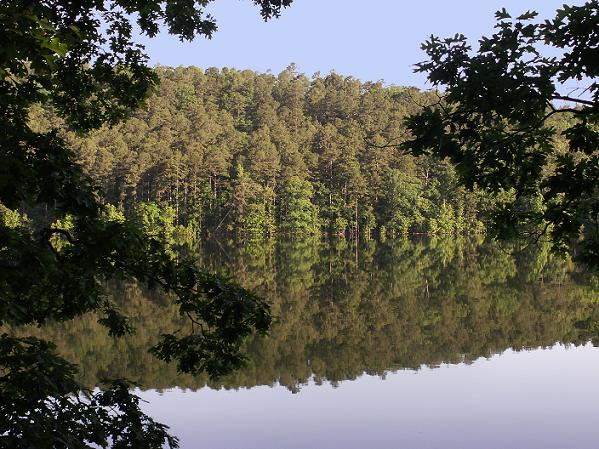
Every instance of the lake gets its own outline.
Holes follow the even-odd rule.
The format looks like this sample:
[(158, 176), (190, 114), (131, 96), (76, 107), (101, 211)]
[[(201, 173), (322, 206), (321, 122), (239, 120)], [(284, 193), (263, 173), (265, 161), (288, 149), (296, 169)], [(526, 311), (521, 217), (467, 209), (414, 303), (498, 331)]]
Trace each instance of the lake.
[(596, 424), (599, 408), (599, 351), (590, 345), (574, 348), (556, 347), (519, 352), (510, 351), (469, 364), (447, 365), (415, 371), (398, 371), (382, 377), (365, 375), (351, 381), (342, 381), (337, 385), (308, 383), (295, 395), (283, 386), (259, 386), (237, 390), (215, 390), (207, 387), (194, 391), (175, 388), (160, 392), (153, 390), (140, 393), (149, 402), (144, 409), (160, 421), (171, 423), (173, 433), (179, 436), (184, 448), (336, 448), (518, 448), (595, 448), (599, 439), (599, 428)]
[(211, 270), (229, 274), (270, 300), (275, 320), (269, 337), (254, 337), (247, 343), (248, 367), (220, 380), (176, 374), (175, 367), (156, 361), (145, 351), (160, 333), (188, 325), (160, 294), (148, 292), (135, 284), (113, 287), (115, 298), (137, 327), (136, 335), (117, 340), (110, 339), (92, 316), (34, 331), (39, 336), (55, 339), (64, 357), (80, 365), (82, 382), (93, 386), (99, 377), (125, 377), (141, 384), (138, 394), (149, 402), (143, 407), (155, 418), (170, 425), (184, 448), (358, 448), (381, 447), (416, 448), (592, 448), (599, 443), (599, 351), (591, 341), (599, 342), (599, 285), (598, 276), (585, 273), (569, 262), (553, 257), (544, 244), (512, 252), (515, 248), (484, 242), (480, 237), (352, 243), (343, 241), (219, 242), (207, 242), (198, 249), (198, 263)]

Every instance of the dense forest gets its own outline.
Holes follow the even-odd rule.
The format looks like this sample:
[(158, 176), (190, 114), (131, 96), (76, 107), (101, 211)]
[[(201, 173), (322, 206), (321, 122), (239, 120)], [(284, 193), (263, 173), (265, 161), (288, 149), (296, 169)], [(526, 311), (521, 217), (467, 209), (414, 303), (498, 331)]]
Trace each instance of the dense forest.
[(511, 255), (504, 248), (475, 237), (461, 239), (445, 238), (411, 242), (404, 238), (381, 243), (372, 240), (358, 245), (341, 240), (318, 243), (311, 239), (290, 241), (248, 242), (244, 245), (215, 241), (201, 248), (197, 255), (199, 264), (210, 270), (225, 271), (270, 300), (275, 320), (268, 338), (254, 337), (248, 344), (249, 362), (247, 367), (220, 381), (209, 381), (206, 375), (194, 377), (177, 373), (175, 366), (154, 360), (146, 349), (162, 334), (190, 325), (162, 294), (151, 293), (135, 284), (113, 286), (115, 299), (134, 321), (137, 333), (122, 339), (110, 338), (92, 315), (26, 332), (55, 341), (63, 355), (79, 364), (84, 384), (94, 385), (98, 378), (121, 376), (139, 382), (145, 388), (221, 386), (232, 388), (280, 383), (295, 391), (310, 379), (335, 382), (354, 378), (364, 373), (383, 375), (388, 371), (470, 361), (512, 348), (519, 350), (562, 343), (583, 344), (599, 335), (599, 311), (596, 300), (599, 287), (597, 277), (583, 274), (571, 263), (551, 255), (547, 244)]
[[(257, 237), (278, 233), (302, 235), (323, 233), (356, 237), (391, 236), (410, 233), (473, 233), (482, 231), (489, 199), (482, 194), (468, 192), (458, 185), (456, 173), (450, 164), (431, 157), (414, 157), (397, 148), (408, 137), (403, 123), (404, 117), (439, 99), (435, 93), (359, 80), (334, 74), (306, 78), (291, 66), (278, 75), (230, 69), (156, 68), (162, 82), (144, 108), (134, 113), (130, 119), (111, 128), (106, 127), (83, 138), (70, 133), (68, 138), (81, 163), (102, 188), (108, 201), (130, 216), (140, 205), (155, 204), (178, 225), (208, 234), (228, 232)], [(32, 116), (32, 123), (40, 129), (56, 123), (52, 116), (38, 109)]]

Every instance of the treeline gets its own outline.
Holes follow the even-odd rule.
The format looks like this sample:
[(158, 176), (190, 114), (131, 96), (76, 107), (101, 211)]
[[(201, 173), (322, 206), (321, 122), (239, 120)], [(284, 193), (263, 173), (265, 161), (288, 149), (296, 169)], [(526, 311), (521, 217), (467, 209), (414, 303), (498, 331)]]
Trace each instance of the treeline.
[[(410, 233), (446, 234), (474, 233), (482, 230), (487, 199), (482, 195), (467, 192), (458, 186), (455, 171), (451, 165), (433, 158), (417, 158), (400, 151), (397, 146), (407, 138), (402, 121), (407, 114), (416, 112), (421, 106), (438, 100), (437, 95), (412, 88), (385, 86), (380, 82), (363, 82), (333, 73), (308, 79), (291, 66), (278, 75), (229, 69), (157, 68), (162, 81), (146, 106), (123, 124), (98, 131), (85, 138), (69, 137), (81, 163), (103, 189), (107, 200), (129, 215), (141, 203), (154, 203), (174, 214), (176, 225), (191, 226), (202, 233), (232, 232), (244, 235), (266, 236), (278, 233), (307, 235), (320, 233), (366, 237), (377, 235), (390, 237)], [(43, 127), (53, 120), (48, 114), (33, 114), (32, 120), (36, 126)]]
[(95, 385), (98, 377), (125, 377), (139, 382), (146, 388), (221, 386), (232, 388), (281, 383), (294, 391), (310, 379), (335, 382), (355, 378), (364, 373), (381, 375), (399, 369), (417, 369), (423, 365), (467, 362), (512, 348), (518, 350), (552, 345), (556, 343), (580, 344), (599, 339), (598, 278), (579, 273), (572, 264), (550, 254), (548, 244), (512, 255), (504, 248), (475, 239), (446, 238), (415, 242), (400, 238), (380, 244), (373, 240), (357, 245), (341, 239), (324, 244), (315, 243), (314, 239), (258, 242), (250, 241), (243, 245), (214, 242), (197, 252), (198, 263), (211, 270), (224, 271), (270, 300), (275, 320), (268, 337), (257, 337), (249, 341), (247, 351), (251, 357), (247, 367), (220, 381), (209, 382), (206, 376), (193, 377), (177, 374), (175, 367), (155, 360), (147, 351), (160, 334), (190, 325), (161, 295), (149, 293), (137, 285), (120, 285), (112, 289), (115, 299), (137, 327), (136, 334), (119, 339), (110, 338), (92, 315), (69, 322), (26, 331), (56, 341), (61, 352), (80, 366), (84, 384)]

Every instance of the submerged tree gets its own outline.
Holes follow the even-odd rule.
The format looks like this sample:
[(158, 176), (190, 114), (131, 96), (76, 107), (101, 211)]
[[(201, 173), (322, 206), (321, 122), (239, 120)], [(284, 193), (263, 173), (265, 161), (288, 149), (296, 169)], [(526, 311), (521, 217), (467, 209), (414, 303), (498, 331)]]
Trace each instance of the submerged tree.
[[(0, 5), (0, 183), (0, 324), (41, 324), (49, 320), (66, 320), (94, 310), (104, 314), (100, 321), (112, 336), (120, 336), (133, 330), (128, 319), (105, 297), (103, 285), (110, 279), (134, 279), (163, 289), (191, 323), (191, 333), (165, 334), (152, 351), (163, 360), (175, 360), (181, 371), (196, 373), (204, 370), (215, 377), (238, 367), (244, 359), (239, 346), (253, 330), (266, 331), (271, 320), (267, 303), (228, 280), (202, 272), (193, 261), (175, 259), (163, 238), (144, 232), (144, 228), (116, 216), (103, 202), (100, 192), (74, 161), (74, 155), (56, 127), (41, 131), (32, 129), (29, 122), (30, 109), (38, 103), (52, 108), (70, 129), (81, 133), (123, 120), (133, 108), (141, 106), (159, 79), (149, 66), (142, 46), (135, 43), (132, 16), (140, 32), (153, 38), (162, 27), (186, 41), (199, 35), (210, 37), (217, 28), (214, 19), (203, 9), (210, 1), (53, 0), (42, 2), (23, 0), (1, 0)], [(164, 425), (157, 424), (139, 410), (137, 397), (129, 393), (127, 383), (117, 382), (100, 394), (80, 394), (80, 386), (74, 381), (75, 367), (56, 355), (53, 344), (32, 338), (15, 338), (5, 334), (0, 337), (0, 442), (3, 447), (137, 447), (158, 448), (167, 443), (174, 447), (177, 440), (169, 436)], [(265, 20), (278, 15), (292, 0), (254, 0)], [(29, 221), (15, 218), (15, 211), (30, 217)]]
[[(514, 19), (504, 10), (497, 12), (496, 33), (479, 41), (479, 49), (474, 53), (463, 34), (442, 40), (433, 36), (422, 47), (430, 59), (417, 65), (416, 71), (426, 72), (433, 87), (445, 90), (437, 103), (410, 117), (406, 123), (414, 137), (404, 145), (416, 154), (435, 154), (453, 160), (466, 186), (481, 186), (499, 197), (495, 213), (496, 232), (503, 237), (526, 233), (536, 240), (547, 233), (558, 251), (572, 250), (580, 261), (599, 266), (599, 85), (596, 80), (599, 75), (599, 1), (592, 0), (581, 6), (563, 6), (550, 21), (538, 22), (536, 12), (528, 12)], [(568, 140), (565, 149), (555, 142), (560, 133)], [(562, 116), (561, 129), (556, 125), (556, 116)]]

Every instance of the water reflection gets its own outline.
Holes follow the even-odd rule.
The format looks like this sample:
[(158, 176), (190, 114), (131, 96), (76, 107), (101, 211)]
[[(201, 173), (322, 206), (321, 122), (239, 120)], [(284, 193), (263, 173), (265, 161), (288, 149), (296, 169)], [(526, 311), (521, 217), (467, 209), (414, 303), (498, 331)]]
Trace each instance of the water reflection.
[(251, 340), (247, 348), (250, 358), (247, 368), (217, 382), (177, 374), (174, 367), (156, 361), (145, 351), (159, 334), (188, 324), (157, 294), (150, 295), (152, 302), (144, 300), (149, 294), (137, 285), (115, 286), (115, 295), (124, 311), (133, 318), (138, 333), (128, 338), (112, 340), (91, 315), (72, 322), (32, 331), (57, 342), (66, 359), (79, 363), (84, 383), (93, 385), (99, 377), (124, 377), (137, 381), (145, 388), (163, 389), (175, 386), (196, 389), (206, 385), (229, 388), (282, 385), (295, 392), (310, 381), (316, 384), (354, 379), (364, 374), (383, 375), (391, 371), (467, 362), (505, 351), (550, 346), (556, 343), (584, 344), (597, 334), (599, 318), (597, 277), (576, 271), (568, 262), (550, 257), (546, 247), (540, 246), (513, 256), (503, 248), (476, 240), (447, 240), (371, 242), (356, 247), (341, 241), (257, 242), (241, 245), (214, 242), (198, 248), (198, 263), (212, 270), (226, 272), (270, 299), (276, 319), (270, 337)]

